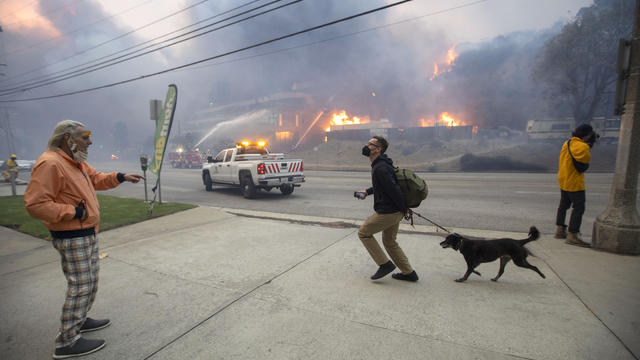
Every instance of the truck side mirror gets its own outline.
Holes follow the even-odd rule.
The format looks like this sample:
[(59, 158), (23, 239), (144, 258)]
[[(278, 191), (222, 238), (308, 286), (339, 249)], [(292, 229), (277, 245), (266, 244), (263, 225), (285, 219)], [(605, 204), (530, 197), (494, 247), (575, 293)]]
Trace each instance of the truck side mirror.
[(209, 163), (213, 163), (214, 161), (213, 157), (211, 156), (207, 156), (207, 162)]

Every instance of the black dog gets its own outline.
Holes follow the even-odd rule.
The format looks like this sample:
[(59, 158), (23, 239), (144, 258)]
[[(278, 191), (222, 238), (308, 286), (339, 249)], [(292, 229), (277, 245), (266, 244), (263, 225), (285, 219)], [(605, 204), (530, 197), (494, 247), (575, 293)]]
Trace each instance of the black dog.
[(464, 276), (454, 281), (461, 282), (466, 281), (472, 272), (480, 276), (480, 273), (474, 270), (479, 264), (494, 261), (500, 257), (500, 267), (497, 276), (491, 281), (497, 281), (503, 273), (505, 267), (509, 260), (513, 260), (516, 265), (521, 267), (528, 268), (536, 272), (544, 279), (545, 275), (541, 273), (537, 267), (532, 265), (527, 262), (526, 258), (530, 252), (523, 246), (529, 242), (539, 238), (539, 232), (536, 227), (532, 226), (529, 231), (529, 237), (526, 239), (518, 240), (507, 238), (491, 240), (472, 240), (455, 233), (449, 235), (439, 244), (444, 248), (450, 247), (461, 252), (464, 257), (468, 267)]

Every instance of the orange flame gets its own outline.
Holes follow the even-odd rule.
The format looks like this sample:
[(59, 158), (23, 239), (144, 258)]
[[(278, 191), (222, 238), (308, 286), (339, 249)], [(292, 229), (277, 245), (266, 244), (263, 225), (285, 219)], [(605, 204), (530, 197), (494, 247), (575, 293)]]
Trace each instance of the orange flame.
[(329, 126), (325, 128), (325, 131), (328, 132), (331, 130), (331, 126), (346, 125), (363, 124), (369, 122), (368, 118), (361, 119), (360, 117), (354, 116), (350, 118), (346, 112), (347, 111), (343, 110), (338, 113), (334, 112), (332, 115)]
[(440, 118), (441, 122), (445, 124), (445, 126), (453, 127), (454, 126), (458, 126), (460, 125), (460, 121), (456, 119), (447, 112), (442, 112)]
[(433, 80), (443, 73), (450, 72), (456, 58), (459, 55), (455, 53), (455, 48), (458, 44), (454, 44), (451, 48), (448, 49), (446, 57), (446, 64), (440, 64), (442, 65), (447, 65), (441, 68), (440, 68), (437, 62), (433, 62), (434, 69), (432, 74), (429, 79), (431, 81)]
[(455, 60), (457, 56), (457, 55), (455, 52), (455, 46), (456, 48), (457, 44), (455, 44), (448, 50), (447, 55), (447, 64), (449, 65), (453, 65), (453, 63)]

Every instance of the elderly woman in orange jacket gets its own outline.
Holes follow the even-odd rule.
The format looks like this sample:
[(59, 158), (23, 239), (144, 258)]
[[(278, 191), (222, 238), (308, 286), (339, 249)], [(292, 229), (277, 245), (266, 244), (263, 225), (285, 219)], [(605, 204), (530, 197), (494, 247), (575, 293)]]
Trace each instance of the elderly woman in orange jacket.
[(61, 325), (55, 344), (54, 359), (85, 355), (99, 350), (106, 345), (104, 340), (91, 340), (82, 338), (80, 333), (102, 329), (110, 324), (109, 319), (97, 320), (86, 317), (96, 296), (99, 266), (97, 234), (100, 220), (100, 209), (95, 191), (111, 189), (126, 181), (137, 183), (143, 176), (133, 174), (113, 173), (105, 174), (97, 171), (87, 163), (88, 147), (92, 144), (89, 132), (82, 123), (70, 120), (64, 120), (56, 125), (48, 144), (48, 149), (38, 159), (32, 170), (32, 176), (24, 195), (25, 207), (31, 216), (42, 221), (51, 232), (53, 245), (61, 255), (62, 269), (68, 284), (66, 299), (62, 310)]
[[(569, 140), (564, 143), (559, 157), (558, 180), (561, 191), (561, 197), (556, 217), (556, 221), (557, 229), (555, 235), (556, 238), (565, 238), (567, 244), (585, 247), (590, 247), (590, 244), (582, 240), (580, 233), (580, 228), (585, 207), (586, 196), (585, 192), (584, 173), (587, 169), (591, 160), (590, 150), (593, 145), (599, 136), (593, 130), (592, 125), (584, 124), (577, 127)], [(568, 229), (568, 233), (566, 232), (567, 226), (565, 225), (566, 211), (573, 206)]]

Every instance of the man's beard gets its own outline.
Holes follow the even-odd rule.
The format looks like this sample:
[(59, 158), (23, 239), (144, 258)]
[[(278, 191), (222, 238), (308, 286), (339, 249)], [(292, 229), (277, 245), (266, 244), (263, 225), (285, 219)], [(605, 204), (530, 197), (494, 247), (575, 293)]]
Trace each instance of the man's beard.
[(84, 151), (77, 149), (76, 152), (72, 153), (74, 154), (74, 158), (77, 162), (81, 163), (86, 161), (88, 156), (88, 153)]

